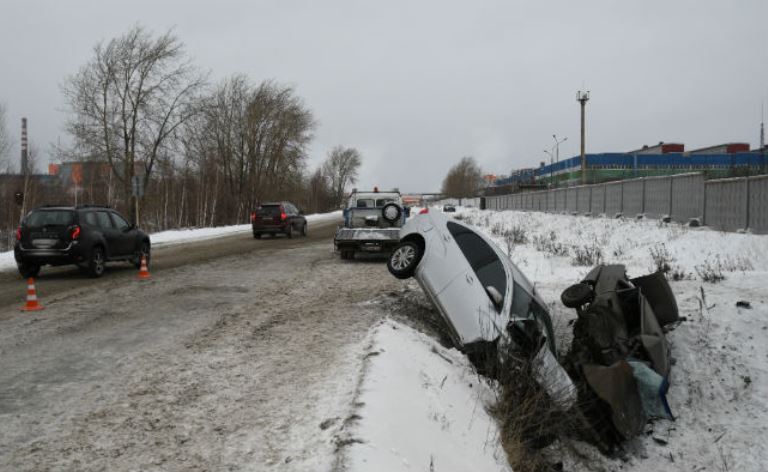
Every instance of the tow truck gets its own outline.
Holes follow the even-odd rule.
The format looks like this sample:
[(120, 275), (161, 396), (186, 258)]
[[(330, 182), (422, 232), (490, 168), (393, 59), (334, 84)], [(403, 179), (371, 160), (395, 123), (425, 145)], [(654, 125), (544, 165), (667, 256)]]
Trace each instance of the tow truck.
[(338, 228), (334, 238), (334, 244), (336, 252), (340, 253), (342, 259), (354, 259), (356, 253), (360, 252), (369, 253), (383, 253), (391, 251), (399, 242), (399, 233), (407, 218), (409, 209), (403, 205), (402, 197), (399, 190), (381, 191), (376, 187), (371, 191), (353, 190), (343, 211), (344, 224)]

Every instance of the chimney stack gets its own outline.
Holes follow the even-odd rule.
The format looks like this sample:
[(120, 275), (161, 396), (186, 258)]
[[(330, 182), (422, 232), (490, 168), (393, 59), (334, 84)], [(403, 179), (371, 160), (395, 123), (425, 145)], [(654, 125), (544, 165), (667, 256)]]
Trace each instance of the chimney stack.
[(27, 175), (28, 171), (28, 149), (27, 126), (27, 118), (22, 118), (22, 124), (21, 147), (21, 166), (20, 173), (23, 175)]

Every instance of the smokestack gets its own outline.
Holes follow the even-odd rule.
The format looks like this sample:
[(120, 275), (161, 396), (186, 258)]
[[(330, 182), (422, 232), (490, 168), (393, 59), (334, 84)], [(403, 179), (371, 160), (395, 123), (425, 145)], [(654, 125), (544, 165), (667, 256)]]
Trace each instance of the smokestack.
[(22, 118), (22, 124), (21, 147), (21, 168), (20, 170), (22, 175), (27, 175), (28, 171), (28, 150), (27, 127), (27, 118)]

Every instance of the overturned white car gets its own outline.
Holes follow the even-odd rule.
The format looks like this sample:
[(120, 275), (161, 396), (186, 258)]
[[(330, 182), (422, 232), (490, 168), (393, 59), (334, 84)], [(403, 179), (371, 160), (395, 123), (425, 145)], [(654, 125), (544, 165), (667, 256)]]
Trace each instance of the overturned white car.
[(552, 322), (545, 303), (536, 295), (533, 285), (495, 244), (470, 226), (446, 216), (440, 212), (425, 209), (400, 229), (400, 242), (388, 258), (388, 269), (396, 278), (405, 279), (413, 276), (431, 299), (446, 322), (455, 345), (467, 354), (476, 365), (478, 357), (486, 356), (489, 351), (495, 353), (507, 352), (510, 347), (526, 353), (532, 361), (534, 374), (550, 396), (567, 409), (576, 401), (576, 391), (568, 376), (558, 363)]

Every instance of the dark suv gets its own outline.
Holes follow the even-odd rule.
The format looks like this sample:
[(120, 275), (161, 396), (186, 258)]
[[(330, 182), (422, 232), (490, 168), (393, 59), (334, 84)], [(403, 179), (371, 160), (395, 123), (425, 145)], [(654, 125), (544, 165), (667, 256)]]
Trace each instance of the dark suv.
[(294, 205), (288, 202), (276, 202), (274, 203), (265, 203), (259, 206), (257, 210), (251, 213), (251, 220), (254, 238), (260, 238), (262, 234), (270, 234), (273, 236), (279, 233), (283, 233), (292, 238), (298, 235), (306, 236), (307, 232), (307, 222), (301, 211)]
[(148, 235), (131, 224), (117, 212), (109, 207), (95, 206), (45, 206), (31, 211), (23, 220), (18, 230), (14, 253), (19, 271), (23, 277), (35, 277), (43, 264), (52, 266), (76, 264), (94, 278), (103, 275), (106, 261), (127, 261), (132, 263), (138, 268), (141, 262), (141, 256), (145, 256), (149, 264), (150, 252), (150, 239)]

